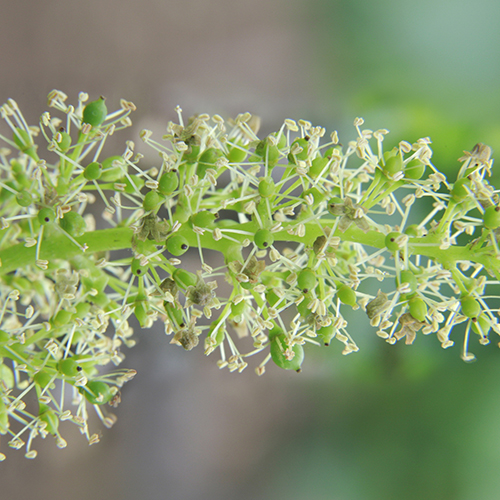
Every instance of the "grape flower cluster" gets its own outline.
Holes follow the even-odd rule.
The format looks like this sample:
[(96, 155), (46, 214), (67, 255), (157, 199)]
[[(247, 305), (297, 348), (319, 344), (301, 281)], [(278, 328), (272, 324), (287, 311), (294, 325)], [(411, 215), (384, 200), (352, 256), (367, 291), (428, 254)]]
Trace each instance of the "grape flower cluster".
[[(500, 205), (498, 193), (488, 182), (492, 167), (491, 148), (480, 143), (462, 156), (456, 177), (450, 180), (433, 165), (429, 137), (383, 149), (387, 130), (365, 130), (362, 118), (355, 119), (356, 139), (342, 146), (337, 135), (307, 121), (286, 119), (278, 131), (259, 139), (259, 119), (247, 112), (229, 120), (201, 113), (185, 121), (178, 107), (178, 123), (169, 122), (164, 136), (156, 140), (148, 129), (140, 132), (140, 140), (155, 152), (156, 163), (147, 162), (131, 140), (119, 155), (102, 155), (107, 138), (130, 125), (134, 103), (121, 100), (119, 110), (109, 113), (104, 97), (90, 102), (86, 93), (79, 94), (77, 106), (69, 105), (65, 93), (52, 90), (47, 100), (55, 115), (45, 111), (37, 126), (29, 126), (12, 98), (0, 108), (9, 134), (0, 135), (0, 318), (0, 431), (11, 448), (24, 448), (26, 457), (35, 458), (34, 437), (53, 435), (59, 448), (67, 446), (58, 425), (65, 420), (75, 423), (91, 445), (100, 438), (89, 430), (89, 406), (93, 408), (107, 428), (117, 420), (109, 408), (119, 405), (122, 386), (135, 375), (135, 370), (118, 368), (135, 341), (129, 319), (147, 329), (159, 320), (173, 343), (189, 351), (200, 344), (206, 354), (218, 353), (218, 367), (241, 372), (255, 356), (255, 372), (262, 375), (270, 361), (282, 369), (300, 371), (304, 360), (304, 346), (341, 342), (344, 355), (359, 350), (348, 328), (344, 311), (354, 309), (367, 316), (377, 335), (392, 345), (400, 339), (411, 345), (417, 336), (433, 334), (444, 349), (454, 344), (455, 329), (462, 338), (462, 359), (473, 361), (468, 342), (473, 335), (480, 344), (488, 344), (491, 330), (498, 334), (498, 301)], [(186, 269), (196, 253), (200, 261), (194, 273)], [(106, 229), (94, 219), (100, 205)], [(43, 142), (50, 161), (40, 157)]]

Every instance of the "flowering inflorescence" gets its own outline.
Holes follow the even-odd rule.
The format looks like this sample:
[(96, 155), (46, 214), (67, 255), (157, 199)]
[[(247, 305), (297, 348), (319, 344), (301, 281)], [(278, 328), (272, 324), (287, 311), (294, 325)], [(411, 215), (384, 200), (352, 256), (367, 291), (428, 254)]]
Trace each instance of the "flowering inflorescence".
[[(435, 333), (443, 348), (453, 345), (452, 330), (458, 323), (465, 323), (462, 357), (468, 362), (474, 359), (468, 348), (470, 333), (487, 345), (491, 328), (498, 333), (496, 297), (489, 291), (499, 278), (499, 195), (487, 181), (492, 165), (490, 148), (480, 144), (464, 156), (456, 179), (451, 182), (432, 164), (428, 137), (384, 151), (383, 143), (388, 131), (362, 129), (363, 119), (354, 120), (358, 138), (342, 147), (335, 132), (325, 138), (325, 129), (304, 121), (286, 120), (279, 130), (262, 139), (257, 136), (260, 121), (246, 112), (227, 122), (220, 116), (197, 115), (185, 123), (178, 107), (178, 123), (169, 123), (166, 135), (158, 142), (150, 130), (141, 131), (140, 139), (159, 154), (157, 164), (145, 166), (130, 140), (122, 154), (103, 158), (103, 145), (116, 130), (129, 126), (134, 104), (122, 100), (120, 110), (109, 114), (103, 97), (86, 104), (88, 96), (81, 93), (76, 107), (67, 104), (63, 92), (52, 91), (48, 103), (66, 118), (61, 119), (44, 112), (37, 127), (28, 126), (14, 101), (9, 100), (0, 110), (10, 129), (0, 155), (0, 434), (10, 435), (9, 446), (26, 449), (28, 459), (37, 455), (31, 444), (36, 435), (54, 435), (59, 447), (67, 445), (59, 431), (59, 421), (72, 420), (92, 444), (99, 437), (89, 431), (87, 406), (92, 404), (106, 427), (116, 420), (103, 404), (118, 405), (121, 386), (135, 374), (134, 370), (100, 368), (124, 361), (123, 347), (134, 346), (129, 318), (133, 315), (143, 328), (161, 320), (172, 342), (190, 351), (202, 341), (206, 354), (219, 353), (218, 367), (242, 372), (250, 356), (261, 356), (255, 371), (262, 376), (270, 359), (281, 368), (301, 371), (305, 344), (328, 345), (333, 339), (342, 343), (344, 355), (359, 350), (347, 329), (344, 311), (359, 308), (390, 345), (403, 338), (409, 345), (418, 335)], [(99, 199), (104, 207), (103, 217), (110, 227), (99, 230), (89, 207)], [(56, 161), (41, 160), (35, 138), (41, 133)], [(189, 272), (183, 259), (197, 251), (200, 262), (197, 273)], [(211, 261), (208, 251), (217, 251), (223, 258), (218, 264)]]

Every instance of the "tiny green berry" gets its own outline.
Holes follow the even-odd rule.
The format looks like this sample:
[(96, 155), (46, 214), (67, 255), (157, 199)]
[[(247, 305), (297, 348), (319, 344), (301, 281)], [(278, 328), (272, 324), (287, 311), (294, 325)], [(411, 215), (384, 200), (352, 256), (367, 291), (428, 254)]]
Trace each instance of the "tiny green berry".
[(481, 311), (481, 307), (479, 302), (475, 298), (471, 296), (465, 296), (460, 299), (462, 312), (466, 317), (472, 318), (476, 318), (480, 315)]
[(176, 171), (171, 171), (162, 175), (160, 179), (158, 188), (161, 194), (165, 196), (172, 194), (178, 187), (179, 183), (179, 179), (178, 175)]
[(421, 231), (418, 225), (416, 224), (412, 224), (408, 226), (407, 226), (404, 231), (405, 234), (411, 237), (420, 237), (421, 235)]
[(397, 286), (399, 286), (405, 283), (409, 285), (410, 290), (405, 293), (409, 294), (413, 294), (416, 290), (418, 285), (417, 280), (413, 272), (408, 270), (403, 270), (400, 274), (399, 279), (396, 280)]
[(211, 228), (216, 218), (216, 216), (214, 213), (204, 210), (192, 215), (191, 218), (192, 225), (202, 228)]
[(57, 434), (59, 423), (59, 419), (57, 415), (53, 409), (51, 409), (45, 405), (41, 405), (40, 407), (39, 420), (46, 423), (45, 430), (53, 435)]
[(393, 148), (393, 150), (384, 153), (384, 161), (382, 167), (383, 171), (391, 175), (393, 175), (401, 171), (403, 167), (403, 159), (401, 154), (398, 148)]
[(63, 326), (67, 324), (71, 321), (72, 317), (72, 313), (66, 310), (61, 309), (56, 315), (53, 320), (53, 322), (54, 326), (58, 327)]
[(54, 222), (55, 218), (55, 213), (53, 209), (46, 207), (48, 208), (42, 208), (38, 213), (38, 219), (41, 225), (45, 225)]
[(329, 172), (328, 171), (328, 167), (325, 171), (325, 168), (328, 163), (329, 159), (326, 157), (323, 157), (319, 156), (313, 160), (311, 164), (311, 167), (309, 168), (308, 175), (314, 179), (315, 179), (324, 171), (324, 175)]
[(196, 173), (200, 179), (204, 179), (207, 169), (217, 169), (216, 165), (215, 165), (217, 161), (223, 154), (221, 150), (216, 148), (208, 148), (203, 152), (198, 160), (198, 164)]
[(231, 303), (231, 315), (234, 316), (240, 316), (245, 311), (247, 304), (246, 300), (242, 300), (236, 304), (235, 303)]
[(111, 156), (102, 161), (102, 172), (100, 178), (101, 182), (115, 182), (122, 178), (126, 168), (125, 160), (120, 156)]
[(304, 294), (307, 293), (315, 288), (317, 281), (316, 275), (314, 271), (307, 268), (300, 271), (297, 278), (297, 284), (299, 288)]
[(137, 276), (142, 276), (147, 273), (148, 268), (147, 264), (146, 266), (141, 265), (141, 260), (136, 258), (134, 258), (133, 260), (132, 258), (131, 269), (132, 273)]
[(276, 189), (276, 187), (272, 177), (265, 177), (260, 180), (258, 188), (259, 193), (261, 197), (267, 198), (271, 196), (275, 193)]
[(248, 154), (248, 150), (246, 150), (243, 146), (237, 147), (239, 146), (235, 146), (230, 148), (226, 157), (230, 163), (238, 163), (243, 162), (246, 158)]
[(11, 339), (10, 334), (3, 330), (0, 330), (0, 346), (7, 345), (10, 340)]
[(356, 292), (352, 288), (345, 284), (342, 284), (337, 291), (337, 296), (341, 302), (354, 308), (357, 304), (356, 299)]
[(16, 127), (13, 133), (13, 140), (16, 145), (23, 152), (27, 152), (34, 144), (32, 138), (27, 130)]
[(83, 216), (73, 211), (71, 211), (66, 213), (60, 221), (60, 226), (68, 233), (73, 237), (77, 237), (81, 236), (86, 232), (87, 228), (85, 220)]
[(101, 96), (100, 98), (87, 104), (85, 107), (83, 112), (82, 123), (88, 123), (93, 127), (97, 127), (102, 124), (106, 117), (107, 113), (107, 108), (105, 102), (105, 98)]
[(386, 248), (392, 252), (394, 252), (402, 249), (401, 248), (400, 245), (395, 240), (401, 236), (401, 233), (397, 232), (391, 232), (389, 233), (388, 233), (385, 239), (385, 244)]
[(319, 328), (316, 332), (317, 334), (322, 340), (325, 346), (329, 346), (330, 342), (331, 342), (332, 338), (334, 338), (336, 334), (336, 330), (334, 325), (333, 322), (330, 325)]
[(86, 180), (97, 180), (101, 177), (102, 173), (102, 164), (98, 162), (91, 162), (85, 169), (83, 174)]
[(464, 177), (457, 180), (454, 184), (451, 191), (452, 196), (455, 201), (458, 202), (462, 201), (467, 198), (470, 194), (470, 190), (471, 182), (469, 178)]
[(82, 319), (83, 318), (89, 313), (90, 309), (90, 304), (87, 302), (79, 302), (75, 307), (76, 311), (73, 316), (73, 319), (78, 318)]
[(405, 167), (404, 172), (405, 178), (412, 180), (417, 180), (421, 179), (425, 172), (426, 165), (420, 160), (417, 158), (408, 162)]
[(489, 229), (497, 229), (500, 225), (500, 206), (492, 205), (485, 210), (483, 216), (483, 222), (485, 227)]
[(148, 194), (147, 192), (143, 201), (143, 206), (144, 210), (148, 212), (151, 211), (155, 210), (163, 201), (158, 192), (154, 191), (149, 191)]
[(472, 330), (477, 334), (483, 336), (487, 336), (491, 328), (491, 321), (488, 315), (482, 312), (478, 317), (473, 319), (472, 324)]
[(255, 154), (261, 157), (263, 162), (267, 162), (268, 166), (272, 168), (278, 163), (280, 152), (276, 145), (272, 145), (270, 141), (267, 138), (259, 142), (255, 150)]
[(58, 133), (60, 134), (58, 138), (59, 140), (55, 139), (56, 142), (60, 151), (65, 152), (70, 148), (71, 144), (71, 137), (68, 133), (61, 129)]
[(16, 200), (18, 204), (22, 207), (27, 207), (31, 205), (33, 201), (33, 198), (31, 193), (26, 190), (21, 190), (16, 196)]
[(54, 377), (51, 373), (50, 373), (46, 371), (42, 370), (41, 370), (34, 375), (33, 380), (42, 390), (49, 386), (50, 389), (53, 383)]
[(60, 360), (58, 364), (58, 370), (64, 375), (70, 377), (75, 377), (82, 371), (82, 367), (79, 365), (78, 361), (72, 357)]
[(312, 196), (312, 207), (315, 207), (325, 199), (328, 194), (328, 192), (322, 192), (318, 189), (314, 187), (303, 191), (301, 195), (301, 198), (306, 199), (306, 195), (309, 200)]
[(101, 381), (93, 380), (94, 381), (89, 381), (86, 385), (78, 388), (79, 392), (84, 395), (87, 400), (92, 404), (102, 405), (110, 401), (114, 394), (109, 385)]
[(178, 286), (183, 289), (187, 289), (190, 286), (195, 286), (198, 280), (197, 276), (195, 274), (183, 269), (179, 268), (174, 271), (172, 278)]
[(409, 300), (409, 312), (413, 318), (420, 322), (424, 322), (427, 314), (427, 306), (425, 302), (422, 298), (418, 297), (414, 297)]
[(290, 147), (290, 151), (296, 151), (299, 146), (303, 150), (296, 153), (289, 152), (288, 159), (291, 164), (296, 164), (296, 161), (303, 161), (307, 160), (308, 156), (309, 141), (305, 138), (299, 138), (295, 139)]
[(255, 233), (254, 238), (255, 243), (259, 249), (266, 249), (270, 247), (274, 242), (274, 237), (270, 230), (266, 229), (260, 229)]
[(302, 345), (296, 344), (291, 348), (291, 355), (293, 352), (293, 356), (290, 360), (287, 355), (288, 347), (286, 341), (286, 336), (283, 334), (279, 334), (272, 338), (270, 346), (270, 351), (273, 362), (280, 368), (288, 370), (294, 370), (300, 373), (304, 357), (304, 351)]
[(167, 239), (166, 245), (167, 249), (172, 255), (176, 256), (180, 256), (184, 254), (189, 248), (189, 244), (187, 240), (184, 236), (178, 234), (174, 234)]
[(148, 319), (148, 307), (147, 302), (143, 301), (139, 301), (135, 303), (134, 312), (135, 315), (141, 327), (145, 327), (147, 323)]

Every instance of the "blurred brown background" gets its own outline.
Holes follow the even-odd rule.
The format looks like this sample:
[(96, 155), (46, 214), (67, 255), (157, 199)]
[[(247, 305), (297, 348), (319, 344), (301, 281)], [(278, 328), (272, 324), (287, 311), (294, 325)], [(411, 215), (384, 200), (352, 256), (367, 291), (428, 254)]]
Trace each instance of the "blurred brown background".
[[(466, 366), (459, 358), (459, 347), (442, 352), (435, 338), (420, 336), (414, 346), (387, 346), (363, 323), (352, 322), (352, 331), (362, 351), (342, 358), (339, 346), (308, 351), (302, 375), (271, 369), (259, 379), (250, 368), (240, 375), (217, 370), (214, 358), (205, 358), (200, 348), (189, 353), (169, 344), (160, 327), (137, 333), (138, 345), (128, 353), (124, 365), (138, 369), (138, 376), (125, 387), (115, 428), (102, 430), (101, 443), (90, 448), (72, 427), (62, 428), (69, 448), (59, 451), (51, 439), (37, 442), (38, 458), (30, 462), (12, 449), (0, 467), (0, 498), (81, 499), (91, 498), (192, 500), (233, 499), (448, 499), (452, 500), (497, 499), (500, 485), (496, 465), (500, 456), (500, 431), (497, 423), (500, 400), (499, 352), (495, 340), (489, 347), (472, 346), (480, 362)], [(187, 115), (201, 111), (229, 116), (246, 110), (261, 116), (265, 132), (279, 126), (284, 118), (303, 118), (341, 131), (341, 141), (352, 139), (352, 118), (364, 115), (370, 128), (389, 128), (395, 140), (432, 136), (437, 166), (452, 174), (458, 156), (481, 140), (499, 151), (500, 4), (492, 0), (431, 2), (348, 0), (191, 0), (95, 1), (55, 0), (0, 0), (0, 101), (15, 98), (32, 124), (46, 108), (46, 96), (53, 87), (64, 91), (75, 102), (79, 90), (107, 97), (110, 110), (121, 96), (136, 103), (135, 128), (120, 137), (135, 139), (143, 126), (162, 131), (179, 103)]]

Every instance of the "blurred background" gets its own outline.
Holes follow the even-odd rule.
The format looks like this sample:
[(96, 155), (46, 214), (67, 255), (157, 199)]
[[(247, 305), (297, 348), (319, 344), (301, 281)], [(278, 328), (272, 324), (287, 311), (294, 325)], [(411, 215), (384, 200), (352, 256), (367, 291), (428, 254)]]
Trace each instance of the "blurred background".
[[(443, 351), (434, 337), (419, 337), (413, 346), (387, 346), (365, 323), (352, 323), (351, 330), (362, 350), (344, 358), (339, 347), (309, 349), (301, 375), (271, 368), (259, 379), (250, 368), (240, 375), (217, 370), (214, 358), (205, 358), (201, 348), (188, 353), (168, 343), (160, 327), (137, 333), (138, 345), (128, 353), (124, 365), (138, 370), (138, 376), (124, 388), (116, 425), (108, 431), (96, 420), (94, 430), (101, 429), (102, 443), (89, 448), (73, 427), (61, 428), (70, 446), (59, 451), (51, 439), (37, 441), (38, 458), (31, 462), (12, 449), (0, 467), (1, 498), (82, 499), (94, 498), (191, 500), (275, 498), (321, 500), (430, 499), (450, 500), (497, 499), (500, 486), (497, 466), (500, 455), (500, 373), (498, 346), (470, 345), (479, 362), (468, 365), (459, 360), (459, 346)], [(500, 3), (494, 0), (252, 0), (89, 0), (0, 0), (0, 102), (14, 97), (32, 125), (46, 108), (46, 96), (53, 87), (64, 91), (74, 103), (80, 90), (107, 97), (109, 110), (123, 97), (137, 104), (133, 129), (120, 137), (137, 140), (137, 132), (145, 126), (162, 131), (179, 103), (187, 115), (204, 112), (232, 116), (245, 110), (261, 116), (264, 134), (280, 126), (284, 118), (302, 118), (339, 131), (342, 143), (354, 138), (353, 117), (364, 116), (367, 127), (391, 129), (393, 141), (432, 137), (435, 164), (452, 177), (462, 152), (482, 141), (500, 152), (500, 31)]]

